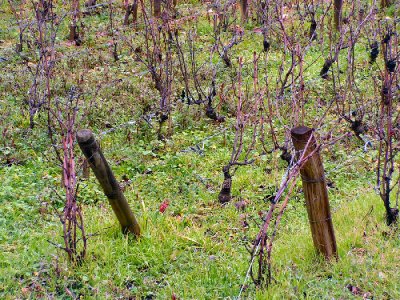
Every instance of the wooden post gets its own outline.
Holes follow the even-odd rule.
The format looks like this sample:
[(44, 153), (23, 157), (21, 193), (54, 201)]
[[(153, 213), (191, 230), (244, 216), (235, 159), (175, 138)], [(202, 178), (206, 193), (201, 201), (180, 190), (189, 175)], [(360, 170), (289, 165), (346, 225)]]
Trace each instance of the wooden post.
[(240, 0), (241, 19), (243, 23), (247, 20), (248, 14), (248, 0)]
[(75, 41), (77, 46), (79, 46), (78, 43), (80, 44), (78, 40), (79, 40), (79, 36), (78, 27), (77, 22), (78, 24), (78, 20), (80, 17), (80, 4), (79, 0), (72, 0), (71, 7), (71, 15), (72, 13), (71, 19), (71, 23), (69, 27), (70, 30), (69, 35), (69, 40), (71, 41)]
[(79, 145), (86, 158), (87, 158), (91, 167), (103, 190), (109, 201), (109, 202), (121, 225), (123, 233), (131, 232), (136, 236), (140, 236), (140, 227), (126, 200), (114, 175), (97, 143), (93, 134), (90, 130), (85, 129), (79, 131), (76, 136)]
[(342, 16), (342, 12), (343, 0), (334, 0), (334, 18), (335, 28), (338, 32), (339, 31), (341, 30)]
[[(319, 252), (324, 255), (326, 259), (337, 258), (337, 248), (330, 210), (328, 195), (322, 160), (318, 151), (312, 155), (300, 170), (304, 194), (314, 245)], [(316, 141), (313, 133), (313, 129), (303, 126), (292, 128), (291, 133), (292, 140), (296, 151), (305, 151), (305, 157), (316, 149)], [(305, 150), (305, 148), (308, 142), (308, 146)]]
[(156, 17), (160, 17), (161, 13), (161, 0), (153, 0), (153, 16)]

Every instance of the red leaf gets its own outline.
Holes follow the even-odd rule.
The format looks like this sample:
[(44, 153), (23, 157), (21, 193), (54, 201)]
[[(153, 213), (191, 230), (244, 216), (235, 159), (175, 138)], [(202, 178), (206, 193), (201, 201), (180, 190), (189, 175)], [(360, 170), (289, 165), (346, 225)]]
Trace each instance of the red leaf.
[(167, 199), (165, 199), (161, 204), (159, 208), (159, 211), (160, 213), (164, 213), (166, 209), (169, 205), (169, 200)]

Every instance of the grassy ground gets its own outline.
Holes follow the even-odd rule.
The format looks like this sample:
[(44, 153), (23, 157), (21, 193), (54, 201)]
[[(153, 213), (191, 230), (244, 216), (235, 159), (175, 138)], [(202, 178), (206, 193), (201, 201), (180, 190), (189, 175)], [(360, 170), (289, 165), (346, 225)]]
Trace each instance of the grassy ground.
[[(142, 83), (149, 78), (132, 75), (143, 71), (126, 49), (121, 49), (121, 60), (116, 63), (108, 51), (109, 36), (102, 34), (107, 30), (108, 12), (85, 19), (92, 27), (84, 48), (65, 45), (66, 28), (62, 28), (57, 50), (64, 58), (56, 68), (65, 75), (68, 85), (82, 75), (81, 86), (89, 100), (95, 93), (93, 86), (100, 84), (106, 85), (95, 98), (90, 121), (83, 124), (92, 128), (101, 139), (102, 148), (118, 179), (128, 178), (132, 182), (125, 187), (125, 194), (142, 227), (143, 236), (137, 240), (123, 235), (106, 200), (93, 175), (88, 180), (80, 179), (79, 202), (82, 206), (86, 229), (89, 235), (87, 258), (80, 266), (74, 266), (67, 262), (65, 253), (53, 244), (62, 244), (62, 229), (56, 214), (64, 205), (55, 192), (62, 194), (60, 172), (46, 133), (45, 113), (36, 117), (37, 127), (30, 131), (24, 102), (31, 78), (26, 73), (24, 59), (12, 51), (16, 28), (9, 25), (11, 14), (3, 4), (6, 17), (0, 20), (1, 32), (0, 56), (8, 59), (0, 63), (4, 71), (0, 76), (0, 105), (2, 133), (0, 183), (0, 298), (7, 299), (65, 298), (132, 299), (171, 299), (175, 294), (178, 299), (232, 299), (238, 296), (242, 283), (246, 286), (242, 297), (261, 299), (348, 299), (364, 297), (371, 299), (400, 299), (399, 231), (385, 225), (383, 205), (372, 189), (374, 180), (373, 164), (375, 151), (363, 152), (357, 139), (347, 140), (323, 152), (326, 173), (334, 185), (329, 191), (339, 252), (339, 261), (327, 264), (314, 253), (300, 182), (297, 186), (285, 213), (274, 245), (272, 268), (273, 283), (266, 289), (255, 289), (250, 280), (244, 281), (251, 257), (243, 244), (254, 238), (259, 228), (254, 220), (259, 220), (259, 212), (266, 212), (270, 204), (262, 199), (275, 192), (287, 167), (276, 152), (271, 155), (258, 155), (253, 165), (240, 168), (234, 177), (233, 190), (234, 199), (227, 205), (219, 205), (217, 198), (222, 180), (221, 168), (229, 159), (232, 140), (231, 119), (221, 125), (213, 124), (188, 107), (186, 119), (179, 113), (174, 116), (175, 134), (164, 143), (157, 141), (155, 131), (142, 122), (137, 126), (129, 125), (103, 135), (109, 125), (123, 124), (141, 113), (140, 105), (156, 93)], [(317, 76), (324, 58), (310, 50), (308, 61), (317, 59), (318, 64), (307, 69), (306, 79), (314, 81), (307, 108), (313, 112), (311, 119), (318, 119), (321, 113), (314, 102), (320, 91), (329, 92), (329, 85)], [(252, 50), (261, 48), (262, 39), (250, 33), (235, 51), (246, 57), (248, 79), (250, 83)], [(210, 24), (202, 20), (197, 31), (205, 35), (211, 34)], [(365, 49), (358, 47), (358, 63), (362, 65), (367, 56)], [(359, 84), (369, 90), (366, 74), (358, 74)], [(267, 68), (277, 65), (281, 56), (274, 52)], [(204, 150), (202, 154), (183, 150), (197, 144)], [(159, 206), (166, 198), (171, 203), (164, 213), (159, 213)], [(221, 78), (228, 78), (235, 72), (221, 68)], [(248, 202), (243, 210), (237, 210), (235, 203), (242, 200)], [(83, 63), (88, 70), (79, 70)]]
[[(119, 153), (123, 153), (126, 159), (113, 169), (119, 178), (126, 174), (132, 181), (125, 193), (142, 226), (144, 234), (138, 241), (122, 235), (111, 210), (92, 177), (81, 185), (80, 199), (86, 203), (83, 208), (87, 232), (96, 234), (89, 241), (87, 258), (82, 265), (74, 268), (65, 261), (65, 254), (46, 241), (61, 242), (59, 222), (47, 204), (60, 179), (55, 169), (49, 169), (47, 161), (37, 157), (20, 166), (3, 167), (0, 174), (3, 185), (0, 196), (2, 203), (1, 231), (2, 293), (5, 298), (51, 296), (55, 298), (81, 295), (86, 298), (147, 297), (154, 295), (161, 299), (169, 299), (173, 293), (183, 299), (211, 299), (237, 296), (249, 265), (249, 256), (243, 244), (243, 237), (252, 238), (258, 229), (251, 221), (249, 230), (243, 226), (243, 219), (256, 215), (259, 210), (264, 210), (268, 207), (262, 200), (268, 186), (274, 186), (281, 177), (279, 171), (268, 176), (262, 172), (264, 167), (273, 163), (259, 162), (254, 166), (245, 168), (235, 177), (233, 194), (249, 200), (245, 211), (238, 211), (232, 203), (222, 207), (215, 201), (221, 179), (219, 168), (228, 154), (228, 149), (220, 147), (220, 137), (210, 141), (203, 156), (192, 153), (178, 153), (175, 147), (183, 146), (187, 132), (177, 134), (170, 149), (161, 151), (153, 158), (141, 155), (137, 145), (103, 148), (112, 165), (121, 160)], [(378, 198), (366, 184), (367, 179), (362, 178), (350, 183), (341, 174), (333, 178), (337, 187), (330, 192), (339, 252), (339, 261), (328, 265), (318, 259), (314, 252), (302, 196), (299, 191), (292, 200), (282, 222), (273, 254), (273, 271), (274, 283), (265, 291), (255, 291), (250, 284), (244, 295), (261, 299), (268, 297), (279, 299), (288, 297), (299, 298), (351, 298), (352, 294), (346, 286), (351, 285), (360, 289), (360, 294), (369, 293), (378, 299), (395, 299), (399, 297), (398, 251), (399, 245), (398, 232), (388, 229), (385, 224), (383, 210)], [(170, 199), (170, 205), (163, 215), (157, 210), (163, 199)], [(134, 170), (141, 161), (151, 171), (150, 175)], [(116, 134), (108, 139), (118, 145), (120, 135)], [(199, 181), (199, 176), (208, 182), (207, 186)], [(327, 171), (332, 168), (327, 161)]]

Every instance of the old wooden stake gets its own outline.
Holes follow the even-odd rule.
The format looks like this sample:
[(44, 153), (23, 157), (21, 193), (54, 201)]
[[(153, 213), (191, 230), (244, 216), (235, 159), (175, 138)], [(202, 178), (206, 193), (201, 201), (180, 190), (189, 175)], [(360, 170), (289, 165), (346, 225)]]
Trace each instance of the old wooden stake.
[(243, 23), (244, 22), (247, 20), (248, 14), (248, 0), (240, 0), (241, 19)]
[(335, 29), (340, 32), (342, 20), (342, 14), (343, 0), (334, 0), (334, 21)]
[(111, 205), (113, 210), (117, 217), (121, 225), (123, 233), (127, 233), (130, 232), (137, 236), (140, 236), (140, 227), (126, 200), (114, 175), (97, 143), (93, 134), (90, 130), (84, 129), (86, 130), (80, 130), (77, 134), (77, 140), (80, 147), (86, 158), (87, 158), (92, 169)]
[(163, 1), (159, 0), (153, 0), (153, 16), (158, 17), (160, 17), (161, 13), (161, 2)]
[[(337, 258), (337, 248), (330, 210), (328, 195), (323, 166), (319, 151), (313, 154), (303, 166), (300, 171), (305, 199), (314, 245), (316, 249), (328, 259)], [(292, 128), (291, 133), (292, 140), (296, 151), (305, 151), (304, 158), (316, 149), (316, 141), (313, 133), (313, 129), (303, 126)], [(308, 142), (307, 148), (305, 148)]]

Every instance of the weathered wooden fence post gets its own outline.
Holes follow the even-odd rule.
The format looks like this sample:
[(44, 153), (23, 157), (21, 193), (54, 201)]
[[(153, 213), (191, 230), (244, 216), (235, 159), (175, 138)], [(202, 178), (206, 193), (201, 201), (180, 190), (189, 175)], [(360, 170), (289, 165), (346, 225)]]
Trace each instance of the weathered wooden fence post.
[[(323, 166), (319, 151), (312, 155), (300, 170), (308, 215), (311, 228), (312, 236), (315, 248), (328, 259), (337, 258), (337, 248), (333, 225), (331, 216), (326, 183)], [(292, 141), (296, 151), (305, 151), (305, 157), (313, 152), (316, 148), (316, 141), (313, 133), (313, 129), (303, 126), (299, 126), (291, 130)], [(307, 148), (305, 148), (308, 142)]]
[(342, 14), (343, 0), (334, 0), (334, 21), (335, 29), (338, 31), (342, 30), (341, 29), (342, 18)]
[(248, 8), (249, 10), (248, 5), (249, 5), (248, 0), (240, 0), (241, 19), (243, 23), (244, 22), (247, 20), (248, 14)]
[(93, 134), (90, 130), (85, 129), (79, 131), (76, 136), (79, 145), (82, 151), (89, 162), (90, 166), (103, 189), (103, 190), (109, 201), (109, 202), (121, 225), (123, 233), (131, 232), (136, 236), (140, 236), (140, 227), (123, 194), (118, 183), (101, 150), (98, 143), (97, 143)]
[(161, 13), (161, 5), (162, 1), (160, 0), (153, 0), (153, 16), (156, 17), (160, 17)]

